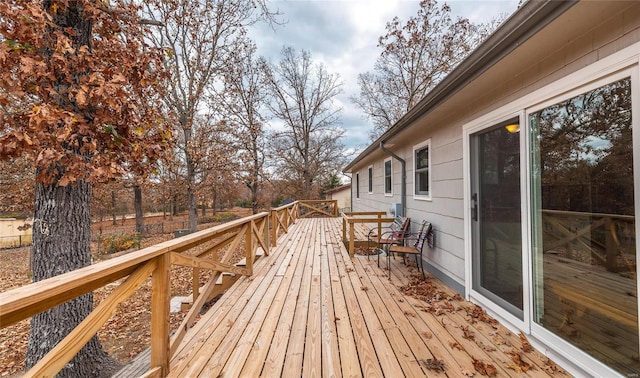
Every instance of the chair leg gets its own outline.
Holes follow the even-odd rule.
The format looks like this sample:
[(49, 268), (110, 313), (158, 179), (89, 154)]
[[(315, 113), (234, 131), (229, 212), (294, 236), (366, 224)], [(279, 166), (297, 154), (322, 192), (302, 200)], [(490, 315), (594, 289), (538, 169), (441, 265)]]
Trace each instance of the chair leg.
[[(420, 268), (422, 273), (423, 280), (426, 279), (425, 272), (424, 274), (423, 260), (420, 255)], [(418, 264), (418, 257), (419, 255), (416, 255), (416, 268)]]

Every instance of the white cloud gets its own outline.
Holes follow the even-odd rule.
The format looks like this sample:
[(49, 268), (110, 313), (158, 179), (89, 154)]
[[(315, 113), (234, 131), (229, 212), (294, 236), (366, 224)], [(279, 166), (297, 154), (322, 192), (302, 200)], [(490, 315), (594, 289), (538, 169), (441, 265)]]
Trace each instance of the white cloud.
[[(271, 7), (281, 11), (286, 24), (275, 27), (275, 31), (265, 25), (257, 25), (250, 30), (250, 37), (254, 39), (258, 46), (258, 53), (276, 63), (280, 58), (280, 52), (283, 46), (292, 46), (298, 51), (304, 49), (310, 51), (314, 61), (322, 62), (330, 72), (339, 74), (344, 84), (344, 93), (336, 99), (343, 109), (341, 125), (347, 132), (345, 143), (349, 146), (368, 145), (368, 133), (371, 128), (370, 123), (363, 119), (363, 113), (349, 101), (349, 97), (359, 94), (357, 82), (358, 74), (372, 70), (374, 63), (380, 52), (377, 46), (378, 39), (385, 31), (385, 24), (397, 15), (404, 22), (411, 16), (417, 13), (419, 1), (365, 0), (294, 0), (290, 1), (270, 1)], [(454, 15), (468, 18), (474, 22), (486, 22), (503, 13), (511, 14), (516, 8), (518, 0), (459, 0), (448, 2)]]

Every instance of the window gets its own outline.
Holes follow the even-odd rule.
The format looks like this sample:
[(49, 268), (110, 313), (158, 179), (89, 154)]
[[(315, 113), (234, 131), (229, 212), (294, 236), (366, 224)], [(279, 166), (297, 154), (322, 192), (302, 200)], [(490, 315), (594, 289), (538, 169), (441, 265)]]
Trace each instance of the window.
[(414, 146), (414, 170), (415, 174), (414, 185), (414, 198), (419, 199), (431, 199), (431, 177), (430, 173), (431, 169), (430, 146), (430, 139), (418, 145)]
[(384, 167), (385, 189), (385, 195), (392, 195), (392, 162), (391, 158), (389, 158), (384, 161)]
[(359, 173), (356, 173), (356, 198), (358, 198), (360, 197), (359, 184)]
[(373, 193), (373, 166), (369, 166), (368, 171), (368, 193), (371, 194)]

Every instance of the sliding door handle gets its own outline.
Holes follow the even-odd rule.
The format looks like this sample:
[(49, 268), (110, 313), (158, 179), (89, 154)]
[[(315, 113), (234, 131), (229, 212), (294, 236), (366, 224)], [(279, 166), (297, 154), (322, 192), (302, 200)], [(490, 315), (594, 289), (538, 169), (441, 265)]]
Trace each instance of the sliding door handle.
[(474, 221), (478, 221), (478, 194), (476, 193), (475, 192), (472, 196), (472, 209), (471, 207), (472, 214), (472, 218)]

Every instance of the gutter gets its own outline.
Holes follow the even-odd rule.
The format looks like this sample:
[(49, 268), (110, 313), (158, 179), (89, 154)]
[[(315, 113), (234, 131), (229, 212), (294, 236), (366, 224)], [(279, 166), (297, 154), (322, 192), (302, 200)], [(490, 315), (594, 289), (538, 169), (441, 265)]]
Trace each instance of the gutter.
[(401, 158), (391, 151), (387, 149), (384, 145), (385, 141), (381, 141), (379, 145), (380, 149), (387, 154), (401, 163), (401, 173), (402, 171), (401, 180), (401, 196), (402, 214), (394, 214), (397, 216), (406, 216), (406, 183), (407, 179), (406, 172), (406, 164), (405, 160)]
[(347, 172), (377, 148), (378, 143), (383, 143), (398, 134), (418, 119), (429, 113), (458, 92), (520, 46), (530, 38), (578, 2), (578, 0), (554, 1), (555, 0), (531, 1), (526, 2), (505, 22), (464, 60), (417, 104), (411, 109), (386, 132), (360, 154), (344, 168), (342, 172)]

